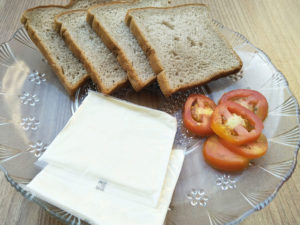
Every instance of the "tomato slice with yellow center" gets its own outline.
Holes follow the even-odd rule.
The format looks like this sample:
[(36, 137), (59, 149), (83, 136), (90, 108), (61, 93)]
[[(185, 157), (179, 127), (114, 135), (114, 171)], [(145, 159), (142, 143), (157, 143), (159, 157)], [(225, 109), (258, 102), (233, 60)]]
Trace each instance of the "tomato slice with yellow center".
[(268, 146), (268, 144), (267, 139), (262, 133), (259, 138), (255, 141), (247, 144), (238, 146), (225, 141), (226, 140), (220, 139), (219, 140), (221, 143), (222, 144), (230, 150), (249, 159), (253, 159), (258, 158), (262, 156), (267, 152)]
[(256, 114), (261, 120), (263, 120), (267, 117), (268, 111), (268, 103), (265, 97), (260, 93), (258, 91), (245, 89), (238, 89), (226, 93), (223, 95), (219, 101), (219, 105), (227, 101), (232, 101), (237, 103), (245, 107)]
[(230, 101), (226, 101), (216, 107), (212, 115), (211, 120), (211, 127), (214, 132), (220, 137), (226, 141), (233, 144), (238, 145), (242, 145), (257, 140), (261, 133), (264, 126), (261, 120), (253, 112), (237, 103)]
[(207, 136), (213, 134), (213, 132), (210, 126), (210, 120), (216, 105), (211, 99), (203, 95), (199, 94), (193, 94), (188, 97), (184, 107), (183, 118), (183, 120), (184, 126), (191, 132), (197, 135), (202, 136)]
[(235, 153), (231, 151), (223, 145), (220, 142), (218, 137), (214, 135), (208, 138), (205, 142), (203, 146), (203, 155), (206, 162), (213, 167), (219, 170), (225, 171), (228, 172), (235, 172), (240, 171), (248, 167), (249, 163), (249, 160), (245, 157)]

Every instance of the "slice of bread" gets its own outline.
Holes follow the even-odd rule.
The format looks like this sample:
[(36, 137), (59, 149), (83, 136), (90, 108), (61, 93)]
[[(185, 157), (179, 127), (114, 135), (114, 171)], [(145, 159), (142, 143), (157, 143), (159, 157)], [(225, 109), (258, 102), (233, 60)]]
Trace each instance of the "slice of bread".
[(115, 56), (104, 44), (96, 33), (92, 29), (86, 21), (87, 10), (75, 10), (62, 13), (55, 17), (55, 24), (57, 29), (71, 50), (81, 61), (83, 63), (91, 78), (101, 91), (106, 94), (110, 94), (119, 87), (125, 85), (127, 82), (127, 75), (118, 62)]
[(128, 10), (134, 8), (139, 8), (149, 6), (167, 6), (167, 0), (143, 0), (143, 1), (131, 3), (117, 2), (100, 5), (98, 5), (89, 9), (87, 18), (88, 22), (100, 37), (110, 50), (116, 54), (119, 62), (123, 68), (127, 71), (128, 78), (132, 86), (136, 91), (140, 91), (144, 87), (156, 79), (156, 75), (152, 70), (150, 65), (143, 51), (129, 29), (124, 22), (125, 17)]
[(158, 74), (157, 79), (164, 96), (168, 96), (177, 91), (203, 84), (211, 80), (231, 74), (239, 71), (242, 66), (242, 62), (229, 44), (214, 26), (207, 7), (202, 4), (188, 4), (186, 5), (177, 6), (166, 8), (155, 8), (133, 9), (128, 11), (126, 18), (126, 22), (137, 39), (140, 45), (148, 57), (152, 66), (154, 71)]
[(54, 29), (54, 17), (59, 14), (69, 9), (75, 9), (83, 7), (88, 7), (92, 5), (105, 2), (105, 0), (73, 0), (66, 6), (53, 5), (45, 6), (41, 6), (29, 9), (24, 12), (22, 16), (21, 21), (24, 25), (30, 37), (40, 50), (54, 71), (69, 94), (73, 95), (76, 90), (88, 77), (87, 72), (82, 64), (72, 53), (59, 35)]

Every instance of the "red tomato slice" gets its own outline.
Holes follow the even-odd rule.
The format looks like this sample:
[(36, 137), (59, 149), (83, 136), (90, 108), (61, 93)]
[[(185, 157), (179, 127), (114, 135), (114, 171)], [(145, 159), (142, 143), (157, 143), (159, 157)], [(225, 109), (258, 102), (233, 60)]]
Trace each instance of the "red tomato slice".
[(245, 107), (256, 114), (261, 120), (263, 120), (267, 117), (268, 111), (268, 103), (265, 97), (260, 93), (254, 90), (242, 89), (238, 89), (225, 93), (219, 101), (219, 105), (225, 102), (226, 101), (233, 101)]
[(203, 154), (205, 161), (213, 167), (219, 170), (230, 172), (233, 172), (240, 171), (248, 167), (249, 163), (249, 161), (247, 158), (237, 154), (231, 151), (220, 143), (218, 137), (214, 135), (209, 137), (206, 141), (203, 146)]
[(261, 133), (264, 126), (261, 120), (252, 112), (246, 108), (237, 103), (231, 101), (227, 101), (217, 106), (214, 111), (211, 118), (211, 127), (214, 132), (220, 137), (226, 141), (233, 144), (240, 145), (246, 144), (251, 142), (257, 140)]
[(209, 98), (203, 95), (199, 94), (193, 94), (188, 97), (184, 107), (183, 118), (183, 120), (184, 126), (190, 131), (195, 134), (201, 136), (205, 136), (213, 134), (213, 132), (210, 126), (210, 119), (213, 112), (216, 106), (216, 104)]
[(219, 139), (220, 143), (221, 143), (226, 147), (237, 154), (238, 154), (245, 157), (249, 159), (253, 159), (258, 158), (262, 156), (267, 152), (268, 146), (267, 138), (262, 134), (261, 134), (259, 138), (255, 141), (245, 145), (242, 145), (240, 146), (229, 143), (222, 139)]

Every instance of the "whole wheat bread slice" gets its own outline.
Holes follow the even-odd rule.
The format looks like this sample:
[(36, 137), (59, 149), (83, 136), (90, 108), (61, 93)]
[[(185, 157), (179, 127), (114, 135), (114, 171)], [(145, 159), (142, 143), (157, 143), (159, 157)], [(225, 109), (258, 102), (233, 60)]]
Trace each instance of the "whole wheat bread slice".
[(100, 38), (92, 29), (86, 20), (87, 10), (74, 10), (72, 11), (65, 12), (55, 17), (55, 22), (56, 28), (67, 44), (72, 52), (79, 58), (84, 65), (94, 83), (96, 83), (101, 92), (108, 94), (112, 93), (113, 91), (127, 83), (127, 75), (118, 62), (115, 56), (104, 44)]
[(73, 95), (76, 90), (88, 77), (87, 72), (82, 64), (72, 53), (59, 35), (54, 29), (54, 17), (59, 14), (67, 10), (89, 7), (93, 5), (105, 2), (105, 0), (72, 0), (68, 5), (64, 6), (55, 5), (41, 6), (29, 9), (24, 12), (22, 16), (21, 21), (24, 25), (30, 37), (40, 50), (52, 68), (69, 94)]
[(189, 4), (165, 8), (155, 8), (133, 9), (128, 11), (126, 18), (126, 22), (130, 29), (137, 39), (140, 45), (148, 57), (152, 66), (154, 71), (158, 74), (157, 79), (164, 96), (169, 96), (176, 91), (203, 84), (211, 80), (237, 72), (241, 69), (242, 63), (240, 59), (229, 44), (214, 26), (207, 7), (201, 4)]
[(120, 64), (127, 72), (128, 78), (133, 88), (138, 91), (157, 78), (151, 67), (143, 51), (130, 31), (124, 22), (125, 17), (128, 10), (134, 8), (138, 8), (150, 6), (166, 6), (169, 2), (166, 0), (144, 0), (131, 3), (117, 2), (99, 5), (90, 8), (88, 11), (87, 21), (101, 38), (108, 48), (115, 53)]

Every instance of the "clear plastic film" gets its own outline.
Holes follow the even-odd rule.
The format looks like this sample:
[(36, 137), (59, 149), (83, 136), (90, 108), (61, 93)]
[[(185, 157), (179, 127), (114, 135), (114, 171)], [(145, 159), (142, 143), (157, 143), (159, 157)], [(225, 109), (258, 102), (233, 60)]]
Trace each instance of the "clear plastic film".
[(87, 176), (81, 176), (73, 172), (73, 171), (50, 165), (46, 166), (44, 170), (35, 177), (31, 183), (26, 188), (39, 198), (48, 202), (92, 224), (111, 225), (119, 224), (138, 225), (142, 224), (149, 225), (162, 225), (164, 221), (182, 166), (184, 158), (184, 152), (181, 150), (172, 150), (161, 194), (158, 203), (156, 207), (151, 207), (137, 202), (128, 198), (121, 198), (120, 196), (98, 190), (94, 184), (95, 180)]
[(123, 101), (91, 91), (90, 92), (79, 108), (48, 148), (39, 161), (46, 162), (50, 165), (68, 169), (74, 171), (80, 176), (89, 177), (93, 180), (95, 186), (104, 191), (123, 197), (134, 199), (138, 202), (154, 207), (157, 205), (160, 195), (165, 175), (176, 132), (177, 124), (176, 119), (168, 114), (160, 111), (147, 108)]

